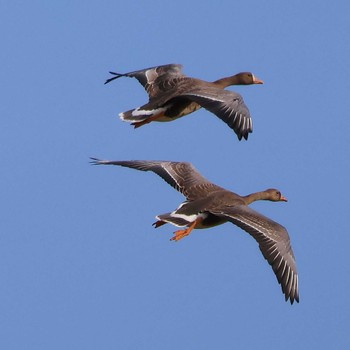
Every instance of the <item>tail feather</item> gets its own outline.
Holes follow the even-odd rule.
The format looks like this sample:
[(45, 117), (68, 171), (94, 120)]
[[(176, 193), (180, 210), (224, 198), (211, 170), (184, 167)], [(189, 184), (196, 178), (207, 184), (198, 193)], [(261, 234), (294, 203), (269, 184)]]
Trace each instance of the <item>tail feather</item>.
[[(181, 227), (189, 225), (192, 222), (182, 217), (177, 217), (173, 216), (173, 213), (165, 213), (167, 214), (162, 214), (157, 216), (156, 218), (160, 221), (165, 223), (169, 223), (179, 227)], [(156, 227), (160, 226), (161, 225), (157, 225)]]
[(165, 111), (165, 108), (161, 108), (149, 110), (143, 109), (141, 107), (134, 109), (123, 112), (119, 114), (120, 119), (124, 121), (131, 122), (141, 122), (147, 120), (147, 119), (160, 114)]
[(172, 215), (174, 213), (167, 213), (165, 214), (157, 215), (156, 218), (157, 220), (162, 221), (166, 223), (175, 225), (180, 227), (189, 225), (192, 222), (182, 217), (176, 217)]
[(120, 113), (119, 116), (121, 120), (129, 122), (136, 122), (145, 120), (149, 116), (145, 115), (134, 116), (133, 113), (136, 109), (132, 109), (125, 112)]

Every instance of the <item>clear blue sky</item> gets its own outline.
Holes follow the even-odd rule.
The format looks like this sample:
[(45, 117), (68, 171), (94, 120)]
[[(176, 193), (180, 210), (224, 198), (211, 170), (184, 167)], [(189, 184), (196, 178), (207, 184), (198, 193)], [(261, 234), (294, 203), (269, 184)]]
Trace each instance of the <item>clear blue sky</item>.
[[(0, 128), (1, 138), (0, 207), (0, 349), (131, 349), (350, 349), (350, 305), (349, 223), (350, 43), (350, 5), (348, 1), (294, 2), (230, 1), (217, 2), (189, 1), (29, 1), (2, 1), (0, 7), (0, 26), (2, 34)], [(111, 159), (154, 159), (191, 161), (206, 178), (242, 195), (272, 187), (279, 188), (289, 201), (285, 203), (256, 202), (252, 207), (284, 225), (290, 234), (300, 276), (300, 304), (285, 303), (279, 285), (252, 238), (232, 224), (195, 232), (178, 243), (169, 242), (175, 227), (167, 225), (155, 230), (151, 225), (156, 215), (175, 209), (184, 198), (154, 174), (116, 167), (91, 167), (88, 162), (89, 156)], [(254, 131), (247, 142), (239, 142), (233, 132), (216, 117), (204, 110), (172, 123), (154, 123), (135, 130), (117, 118), (118, 113), (143, 104), (148, 97), (135, 79), (121, 79), (103, 86), (109, 70), (125, 72), (165, 63), (182, 63), (187, 75), (209, 80), (249, 70), (265, 81), (264, 85), (238, 87), (232, 89), (242, 94), (253, 118)]]

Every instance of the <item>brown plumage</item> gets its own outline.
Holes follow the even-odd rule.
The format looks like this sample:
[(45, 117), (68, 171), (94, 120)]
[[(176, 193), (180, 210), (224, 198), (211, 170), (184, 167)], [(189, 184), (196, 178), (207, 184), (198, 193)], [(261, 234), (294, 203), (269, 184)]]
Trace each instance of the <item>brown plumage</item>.
[(242, 97), (238, 93), (224, 90), (227, 87), (233, 85), (239, 85), (262, 84), (263, 82), (255, 77), (251, 72), (244, 72), (217, 80), (213, 82), (208, 82), (198, 79), (185, 76), (182, 72), (182, 66), (177, 64), (170, 64), (145, 69), (124, 74), (112, 72), (109, 72), (115, 76), (106, 80), (105, 84), (121, 77), (133, 77), (137, 79), (145, 89), (149, 96), (149, 102), (142, 106), (119, 114), (122, 120), (130, 122), (136, 128), (153, 121), (171, 121), (191, 113), (202, 107), (213, 113), (225, 122), (228, 126), (234, 130), (237, 135), (239, 140), (248, 138), (248, 134), (252, 132), (252, 122), (249, 111), (244, 102)]
[(110, 161), (91, 158), (94, 165), (117, 165), (144, 171), (152, 171), (161, 177), (169, 184), (184, 195), (186, 199), (175, 211), (159, 215), (153, 226), (158, 227), (166, 223), (170, 223), (176, 226), (183, 226), (188, 228), (175, 231), (172, 240), (177, 241), (190, 234), (193, 229), (208, 228), (227, 222), (231, 222), (247, 232), (256, 240), (263, 255), (271, 266), (281, 286), (286, 300), (290, 299), (291, 305), (295, 301), (299, 302), (298, 281), (298, 275), (294, 256), (287, 231), (283, 226), (247, 206), (256, 200), (287, 201), (277, 189), (270, 189), (245, 196), (241, 196), (216, 185), (212, 183), (199, 174), (190, 163), (165, 161)]

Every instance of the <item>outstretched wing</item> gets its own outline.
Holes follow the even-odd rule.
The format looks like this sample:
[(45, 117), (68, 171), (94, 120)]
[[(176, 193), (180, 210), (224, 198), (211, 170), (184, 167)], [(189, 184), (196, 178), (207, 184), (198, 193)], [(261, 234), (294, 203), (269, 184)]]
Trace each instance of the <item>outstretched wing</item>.
[(165, 180), (170, 185), (180, 192), (189, 200), (193, 200), (204, 197), (210, 193), (218, 190), (222, 190), (222, 188), (210, 182), (198, 173), (191, 163), (183, 162), (159, 161), (144, 161), (140, 160), (130, 161), (116, 161), (100, 160), (96, 158), (92, 158), (92, 164), (99, 165), (117, 165), (132, 168), (143, 171), (151, 171), (155, 173)]
[(248, 207), (243, 205), (239, 205), (234, 207), (226, 207), (221, 210), (219, 210), (212, 213), (219, 216), (233, 223), (253, 236), (258, 243), (262, 254), (271, 266), (275, 274), (285, 296), (285, 300), (290, 300), (291, 304), (295, 301), (299, 302), (298, 281), (298, 275), (294, 255), (290, 243), (290, 239), (286, 229), (279, 224)]
[(182, 65), (176, 64), (168, 64), (144, 69), (127, 73), (123, 73), (109, 72), (114, 76), (106, 80), (105, 83), (106, 84), (118, 78), (123, 77), (131, 77), (136, 78), (145, 89), (149, 96), (151, 98), (157, 95), (161, 89), (167, 88), (165, 84), (185, 76), (182, 72)]
[(252, 125), (252, 120), (248, 109), (243, 100), (242, 96), (237, 93), (210, 86), (204, 86), (206, 87), (201, 87), (192, 91), (182, 93), (181, 96), (189, 99), (197, 103), (214, 114), (226, 123), (237, 135), (239, 140), (243, 138), (247, 140), (249, 133), (253, 132)]

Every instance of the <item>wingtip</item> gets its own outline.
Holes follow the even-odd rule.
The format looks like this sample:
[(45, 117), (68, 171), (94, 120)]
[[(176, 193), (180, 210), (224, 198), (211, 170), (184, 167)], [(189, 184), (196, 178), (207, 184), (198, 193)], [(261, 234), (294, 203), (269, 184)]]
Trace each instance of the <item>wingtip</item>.
[(90, 164), (93, 165), (99, 165), (103, 163), (101, 163), (102, 161), (100, 159), (93, 157), (88, 158), (90, 159)]
[(238, 139), (240, 141), (243, 139), (247, 141), (250, 133), (252, 133), (252, 131), (250, 130), (246, 131), (238, 132), (235, 131)]
[[(291, 289), (287, 291), (282, 289), (283, 294), (284, 292), (285, 297), (285, 301), (288, 302), (288, 299), (291, 305), (293, 305), (294, 302), (299, 303), (299, 297), (298, 286), (296, 285), (294, 285)], [(297, 282), (297, 280), (293, 280), (296, 282)]]
[(250, 134), (246, 133), (248, 134), (237, 134), (238, 140), (241, 141), (243, 140), (241, 139), (248, 140), (248, 135)]
[(294, 302), (299, 303), (299, 297), (298, 295), (294, 296), (295, 297), (288, 295), (290, 296), (285, 296), (285, 299), (287, 303), (289, 299), (291, 305), (293, 305)]
[(110, 83), (110, 82), (123, 76), (125, 76), (125, 75), (120, 73), (109, 71), (110, 74), (114, 75), (114, 76), (108, 79), (104, 82), (104, 85)]

